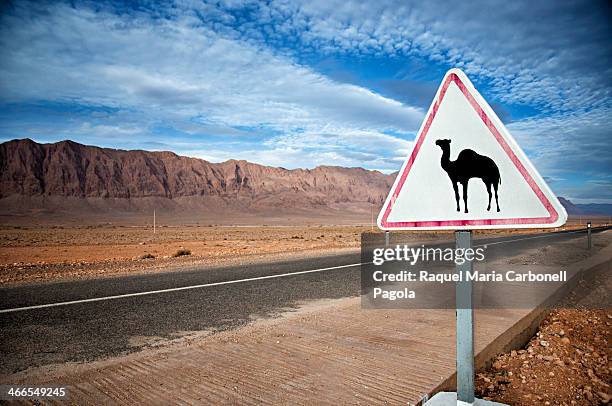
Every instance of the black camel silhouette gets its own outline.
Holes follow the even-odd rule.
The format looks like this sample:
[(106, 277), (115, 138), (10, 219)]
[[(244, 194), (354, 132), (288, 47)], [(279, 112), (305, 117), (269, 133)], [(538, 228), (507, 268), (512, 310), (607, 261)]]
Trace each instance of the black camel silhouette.
[(451, 140), (447, 139), (440, 139), (435, 142), (442, 150), (441, 166), (447, 173), (452, 183), (455, 195), (457, 211), (460, 211), (458, 187), (458, 183), (462, 183), (465, 213), (468, 213), (468, 183), (471, 178), (481, 178), (487, 189), (489, 197), (487, 211), (490, 210), (492, 197), (491, 186), (493, 186), (498, 213), (500, 211), (498, 199), (498, 187), (501, 183), (501, 179), (498, 167), (492, 159), (486, 156), (481, 155), (470, 149), (465, 149), (461, 151), (455, 161), (450, 161), (450, 146)]

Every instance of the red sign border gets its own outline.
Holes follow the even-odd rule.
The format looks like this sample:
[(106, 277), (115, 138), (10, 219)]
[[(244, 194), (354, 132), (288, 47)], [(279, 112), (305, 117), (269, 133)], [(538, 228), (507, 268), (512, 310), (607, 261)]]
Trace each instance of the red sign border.
[[(556, 222), (560, 215), (540, 188), (517, 156), (482, 108), (456, 73), (450, 73), (444, 82), (438, 98), (432, 108), (415, 146), (401, 175), (399, 182), (393, 191), (392, 197), (388, 202), (381, 220), (381, 227), (386, 228), (419, 228), (480, 226), (497, 225), (550, 224)], [(549, 213), (550, 217), (497, 219), (461, 220), (423, 221), (409, 222), (387, 222), (392, 206), (396, 200), (404, 184), (438, 110), (447, 90), (451, 83), (455, 83), (511, 160)]]

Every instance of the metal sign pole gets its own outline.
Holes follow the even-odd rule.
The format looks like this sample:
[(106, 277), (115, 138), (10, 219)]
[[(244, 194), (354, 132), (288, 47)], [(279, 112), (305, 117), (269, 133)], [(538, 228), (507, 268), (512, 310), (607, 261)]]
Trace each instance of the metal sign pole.
[[(457, 357), (456, 361), (457, 365), (457, 400), (472, 404), (475, 399), (474, 368), (474, 328), (472, 297), (472, 281), (466, 281), (466, 274), (472, 271), (472, 261), (467, 261), (460, 265), (456, 265), (456, 272), (461, 275), (461, 281), (456, 283), (456, 347)], [(456, 243), (456, 248), (465, 250), (472, 247), (472, 231), (455, 231)]]

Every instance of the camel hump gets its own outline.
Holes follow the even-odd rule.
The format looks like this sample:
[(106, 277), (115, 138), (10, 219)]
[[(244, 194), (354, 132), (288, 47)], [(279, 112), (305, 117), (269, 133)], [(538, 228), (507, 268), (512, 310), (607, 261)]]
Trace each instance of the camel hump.
[(500, 177), (499, 169), (494, 161), (487, 156), (481, 155), (470, 149), (464, 149), (459, 154), (454, 164), (463, 166), (466, 174), (470, 174), (472, 176), (480, 177), (483, 173), (493, 178), (497, 184)]
[(467, 159), (465, 160), (470, 160), (477, 157), (483, 156), (470, 149), (463, 149), (459, 154), (457, 159), (462, 160)]

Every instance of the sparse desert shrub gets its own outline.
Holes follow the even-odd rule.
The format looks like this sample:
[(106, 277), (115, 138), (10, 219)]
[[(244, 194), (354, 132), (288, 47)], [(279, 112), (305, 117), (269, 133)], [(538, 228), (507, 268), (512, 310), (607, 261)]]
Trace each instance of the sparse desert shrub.
[(174, 257), (186, 256), (191, 255), (191, 251), (187, 249), (179, 249), (173, 254), (173, 258)]
[(149, 253), (146, 253), (139, 258), (141, 259), (154, 259), (155, 257), (155, 256)]

